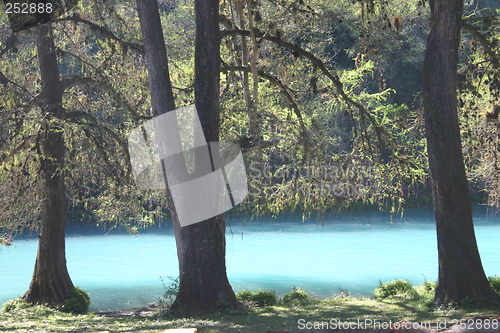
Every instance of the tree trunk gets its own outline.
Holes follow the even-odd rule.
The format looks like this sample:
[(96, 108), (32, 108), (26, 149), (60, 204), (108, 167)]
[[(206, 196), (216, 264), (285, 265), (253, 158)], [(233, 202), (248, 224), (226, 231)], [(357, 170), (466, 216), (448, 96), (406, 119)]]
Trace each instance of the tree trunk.
[[(180, 276), (179, 291), (172, 307), (172, 313), (187, 316), (214, 311), (221, 305), (220, 301), (227, 303), (231, 307), (235, 307), (238, 303), (226, 275), (225, 256), (225, 222), (223, 216), (218, 216), (199, 223), (181, 227), (167, 185), (167, 193), (176, 239)], [(199, 117), (207, 142), (219, 141), (219, 51), (218, 0), (202, 0), (195, 2), (196, 14), (195, 77), (195, 96)], [(156, 0), (137, 0), (138, 9), (144, 41), (153, 109), (157, 115), (173, 110), (175, 106), (168, 71), (168, 64)]]
[(137, 0), (137, 7), (144, 43), (146, 61), (148, 72), (149, 86), (152, 98), (152, 108), (156, 116), (160, 115), (175, 109), (175, 103), (169, 73), (169, 68), (166, 48), (161, 25), (157, 0)]
[[(241, 36), (242, 59), (241, 63), (236, 65), (244, 66), (244, 67), (248, 66), (250, 58), (252, 58), (251, 65), (254, 83), (254, 87), (253, 96), (251, 95), (249, 85), (249, 76), (247, 71), (242, 71), (242, 85), (248, 116), (248, 125), (247, 137), (252, 142), (259, 140), (259, 129), (257, 109), (257, 95), (258, 79), (255, 78), (256, 70), (255, 60), (254, 57), (249, 55), (249, 49), (247, 43), (246, 36)], [(246, 0), (234, 0), (237, 13), (239, 17), (240, 25), (240, 29), (245, 30), (246, 28), (243, 10)], [(250, 22), (251, 14), (251, 8), (250, 10), (251, 3), (249, 3), (249, 13), (248, 17)], [(253, 32), (253, 25), (249, 25), (249, 30)], [(253, 43), (254, 49), (254, 55), (256, 46)]]
[[(215, 217), (202, 222), (182, 227), (178, 224), (174, 225), (179, 260), (180, 276), (179, 291), (177, 297), (172, 306), (172, 312), (185, 315), (216, 311), (220, 307), (235, 308), (238, 304), (237, 300), (227, 278), (225, 260), (225, 221), (223, 215)], [(218, 0), (195, 0), (196, 30), (195, 53), (195, 80), (194, 85), (195, 101), (203, 131), (207, 142), (219, 142), (219, 83), (220, 61), (220, 42), (218, 18), (219, 13)]]
[(448, 303), (458, 303), (467, 299), (495, 301), (500, 300), (499, 296), (494, 292), (488, 282), (484, 272), (478, 250), (473, 226), (471, 205), (461, 146), (457, 108), (457, 66), (463, 4), (463, 0), (430, 0), (431, 14), (431, 29), (428, 39), (423, 71), (423, 90), (425, 125), (437, 232), (439, 265), (439, 276), (435, 299), (437, 305)]
[(31, 303), (54, 305), (62, 303), (73, 285), (67, 270), (65, 252), (65, 234), (66, 212), (64, 173), (65, 157), (65, 147), (62, 128), (55, 119), (60, 118), (62, 111), (62, 95), (63, 91), (60, 80), (51, 27), (49, 23), (33, 29), (37, 51), (39, 68), (41, 76), (41, 107), (43, 116), (46, 120), (40, 139), (41, 161), (41, 171), (43, 183), (43, 208), (41, 222), (41, 232), (39, 236), (39, 244), (33, 277), (29, 288), (23, 296), (25, 300)]

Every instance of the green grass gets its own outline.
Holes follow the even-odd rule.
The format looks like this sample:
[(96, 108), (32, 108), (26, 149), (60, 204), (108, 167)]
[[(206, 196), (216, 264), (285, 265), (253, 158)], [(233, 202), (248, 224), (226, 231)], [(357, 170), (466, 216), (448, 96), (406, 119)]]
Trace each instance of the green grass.
[(280, 305), (260, 307), (255, 306), (242, 311), (235, 311), (227, 313), (220, 313), (199, 318), (169, 319), (142, 317), (111, 318), (91, 313), (83, 315), (73, 315), (61, 312), (50, 308), (38, 306), (33, 308), (14, 310), (8, 313), (0, 313), (0, 332), (88, 332), (108, 330), (112, 332), (163, 332), (166, 328), (197, 327), (199, 332), (264, 332), (268, 330), (285, 330), (298, 331), (298, 319), (304, 319), (309, 322), (337, 320), (343, 322), (370, 319), (382, 322), (395, 321), (406, 319), (418, 322), (441, 322), (477, 316), (499, 315), (500, 309), (492, 310), (469, 310), (448, 308), (444, 309), (434, 309), (429, 307), (429, 300), (425, 297), (409, 299), (391, 299), (379, 300), (364, 298), (338, 297), (319, 301), (308, 305)]

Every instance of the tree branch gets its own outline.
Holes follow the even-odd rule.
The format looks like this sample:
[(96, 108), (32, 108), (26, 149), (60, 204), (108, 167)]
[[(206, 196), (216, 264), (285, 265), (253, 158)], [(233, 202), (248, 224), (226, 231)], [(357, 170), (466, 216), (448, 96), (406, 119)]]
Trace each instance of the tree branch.
[[(374, 126), (378, 141), (381, 147), (384, 145), (383, 137), (388, 135), (378, 124), (376, 120), (373, 116), (362, 104), (355, 101), (347, 95), (338, 75), (330, 72), (323, 61), (310, 52), (303, 49), (297, 45), (286, 41), (278, 37), (256, 31), (255, 35), (262, 39), (275, 43), (276, 45), (284, 47), (296, 53), (305, 57), (310, 60), (312, 64), (331, 80), (335, 88), (336, 92), (348, 106), (357, 109), (361, 119), (360, 124), (362, 132), (361, 136), (363, 140), (367, 142), (370, 153), (373, 153), (371, 147), (370, 139), (367, 132), (366, 118)], [(233, 35), (250, 36), (250, 31), (246, 30), (237, 29), (233, 30), (223, 30), (221, 34), (222, 38)]]
[[(259, 76), (266, 79), (274, 85), (279, 87), (283, 94), (292, 106), (292, 109), (299, 121), (300, 126), (303, 139), (303, 143), (305, 151), (308, 152), (310, 145), (310, 140), (309, 133), (305, 124), (304, 120), (302, 116), (302, 111), (299, 105), (295, 100), (290, 88), (280, 80), (280, 79), (261, 70), (257, 71), (258, 75)], [(221, 67), (221, 72), (234, 71), (240, 71), (250, 73), (254, 72), (252, 68), (244, 66), (233, 66), (225, 65)]]
[(131, 107), (123, 96), (118, 92), (109, 84), (105, 82), (96, 80), (96, 79), (89, 77), (74, 77), (72, 78), (62, 80), (62, 86), (64, 90), (77, 86), (84, 86), (96, 88), (103, 91), (108, 92), (113, 100), (117, 102), (118, 106), (122, 107), (126, 112), (130, 113), (134, 121), (138, 123), (142, 120), (146, 119), (146, 120), (151, 118), (139, 115), (135, 109)]
[[(66, 110), (65, 114), (66, 116), (66, 120), (78, 125), (83, 125), (82, 130), (84, 132), (88, 139), (92, 141), (103, 159), (104, 159), (106, 164), (111, 168), (111, 171), (114, 176), (117, 183), (121, 184), (121, 178), (118, 173), (120, 163), (113, 154), (110, 154), (105, 148), (106, 139), (100, 131), (104, 131), (108, 135), (120, 146), (125, 156), (126, 166), (129, 166), (130, 156), (126, 142), (112, 130), (108, 127), (100, 123), (92, 114), (82, 111), (70, 111)], [(126, 167), (125, 170), (126, 178), (130, 177), (131, 173), (130, 168)], [(114, 156), (114, 162), (110, 162), (110, 156)], [(83, 118), (90, 122), (85, 122), (81, 120)]]
[(483, 47), (490, 61), (495, 68), (498, 68), (500, 64), (500, 60), (498, 55), (494, 50), (491, 44), (487, 39), (486, 36), (481, 33), (479, 28), (471, 24), (464, 20), (462, 23), (462, 28), (466, 30), (472, 34), (480, 43)]
[(144, 46), (140, 44), (136, 43), (128, 42), (123, 40), (114, 34), (111, 30), (106, 27), (100, 26), (92, 22), (82, 18), (75, 14), (75, 15), (68, 17), (57, 19), (52, 20), (52, 22), (57, 22), (70, 21), (75, 22), (82, 23), (88, 26), (95, 33), (99, 36), (100, 35), (105, 36), (105, 38), (115, 41), (121, 45), (125, 49), (130, 49), (140, 54), (144, 54)]

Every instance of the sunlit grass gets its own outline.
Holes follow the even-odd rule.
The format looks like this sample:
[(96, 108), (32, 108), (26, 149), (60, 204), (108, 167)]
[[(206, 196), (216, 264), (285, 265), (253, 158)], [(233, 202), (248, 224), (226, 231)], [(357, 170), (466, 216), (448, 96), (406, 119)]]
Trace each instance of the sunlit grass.
[(268, 330), (282, 331), (286, 329), (293, 331), (298, 331), (298, 321), (302, 319), (308, 322), (318, 322), (334, 320), (338, 322), (354, 322), (367, 319), (376, 320), (383, 322), (395, 322), (405, 319), (417, 322), (446, 322), (450, 323), (454, 320), (479, 316), (498, 316), (500, 310), (467, 310), (450, 307), (443, 309), (437, 309), (429, 306), (429, 299), (425, 297), (419, 297), (412, 299), (393, 298), (384, 300), (367, 298), (336, 297), (307, 304), (286, 306), (281, 304), (273, 306), (259, 307), (255, 306), (238, 311), (233, 311), (197, 318), (165, 319), (160, 316), (144, 317), (137, 316), (125, 317), (106, 317), (93, 313), (82, 315), (73, 315), (60, 312), (50, 308), (39, 306), (26, 309), (13, 310), (9, 313), (0, 313), (0, 332), (92, 332), (97, 331), (124, 332), (163, 332), (166, 328), (197, 327), (199, 332), (264, 332)]

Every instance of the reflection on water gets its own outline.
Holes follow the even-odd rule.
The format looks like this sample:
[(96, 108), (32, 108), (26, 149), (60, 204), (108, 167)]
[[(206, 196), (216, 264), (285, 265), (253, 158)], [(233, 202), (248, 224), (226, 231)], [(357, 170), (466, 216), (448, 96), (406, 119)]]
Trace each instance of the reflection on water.
[[(299, 215), (289, 215), (274, 219), (265, 219), (254, 221), (237, 218), (228, 218), (226, 258), (229, 279), (235, 291), (243, 290), (274, 289), (279, 295), (289, 291), (293, 287), (302, 287), (310, 293), (320, 297), (330, 297), (338, 294), (338, 289), (346, 289), (353, 295), (370, 296), (377, 283), (399, 278), (409, 279), (414, 284), (437, 279), (437, 260), (436, 239), (432, 210), (407, 210), (402, 218), (383, 213), (375, 211), (364, 211), (327, 216), (323, 221), (302, 221)], [(151, 302), (156, 302), (163, 292), (159, 276), (178, 276), (178, 266), (173, 232), (168, 223), (161, 228), (149, 229), (136, 236), (116, 231), (106, 234), (101, 229), (78, 225), (68, 226), (67, 251), (68, 268), (74, 283), (89, 292), (92, 302), (91, 307), (96, 310), (121, 309), (144, 306)], [(0, 247), (0, 304), (23, 293), (28, 287), (34, 264), (38, 241), (36, 237), (17, 238), (10, 247)], [(497, 244), (500, 227), (500, 219), (486, 216), (485, 211), (475, 210), (476, 233), (486, 275), (500, 275), (500, 258)]]

